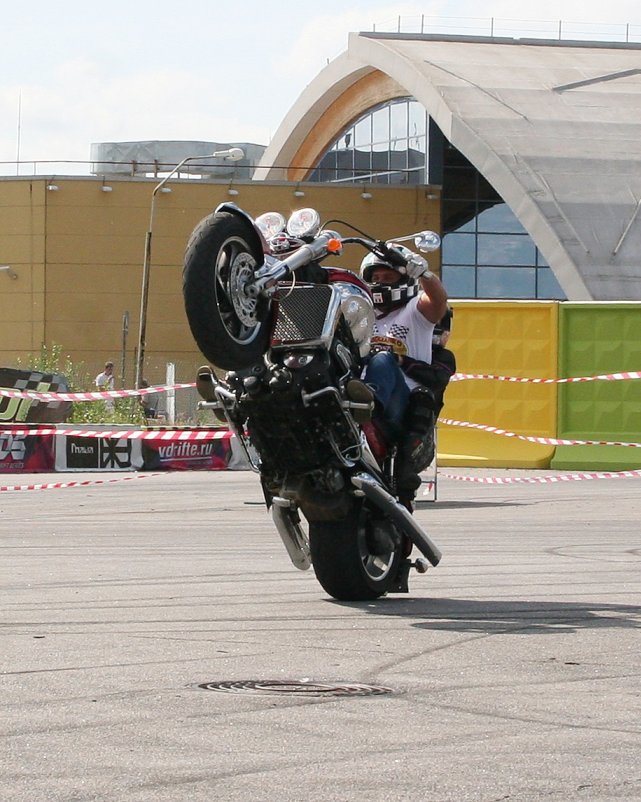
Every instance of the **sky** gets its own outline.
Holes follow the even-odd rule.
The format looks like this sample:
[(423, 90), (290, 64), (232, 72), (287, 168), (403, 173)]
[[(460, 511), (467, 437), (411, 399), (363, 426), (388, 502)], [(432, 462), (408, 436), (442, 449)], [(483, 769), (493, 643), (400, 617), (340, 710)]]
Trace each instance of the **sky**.
[[(90, 161), (90, 143), (147, 140), (193, 140), (268, 144), (284, 117), (304, 89), (326, 64), (346, 49), (349, 31), (396, 30), (400, 18), (403, 29), (437, 26), (452, 33), (489, 33), (493, 17), (496, 33), (502, 25), (516, 37), (533, 30), (555, 31), (562, 19), (566, 30), (582, 31), (580, 38), (621, 40), (629, 23), (630, 38), (641, 43), (641, 11), (636, 0), (519, 0), (488, 0), (482, 4), (468, 0), (436, 0), (426, 3), (373, 0), (323, 0), (322, 4), (299, 0), (237, 0), (227, 3), (214, 0), (183, 0), (179, 3), (162, 0), (110, 0), (101, 4), (75, 0), (32, 0), (3, 9), (0, 73), (0, 174), (17, 174), (16, 159), (26, 162)], [(54, 172), (89, 172), (59, 165)], [(20, 174), (35, 172), (24, 164)]]

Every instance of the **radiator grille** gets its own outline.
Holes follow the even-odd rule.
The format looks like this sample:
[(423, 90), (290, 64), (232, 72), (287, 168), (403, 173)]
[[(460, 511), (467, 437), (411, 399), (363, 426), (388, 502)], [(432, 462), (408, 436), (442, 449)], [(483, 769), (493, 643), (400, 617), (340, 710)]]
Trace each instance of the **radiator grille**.
[(295, 287), (278, 302), (277, 320), (272, 337), (272, 345), (282, 345), (303, 340), (314, 340), (320, 338), (322, 334), (329, 306), (333, 293), (331, 287), (324, 285)]

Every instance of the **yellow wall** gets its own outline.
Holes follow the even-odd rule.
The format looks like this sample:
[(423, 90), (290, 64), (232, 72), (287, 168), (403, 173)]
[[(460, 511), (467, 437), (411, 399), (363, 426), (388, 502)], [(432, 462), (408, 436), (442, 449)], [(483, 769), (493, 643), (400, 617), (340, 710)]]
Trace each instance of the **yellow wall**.
[[(452, 333), (449, 345), (456, 355), (458, 374), (487, 374), (524, 378), (558, 378), (558, 303), (551, 301), (470, 301), (453, 301), (454, 315)], [(557, 384), (516, 383), (494, 380), (466, 380), (451, 382), (448, 386), (441, 418), (482, 424), (527, 436), (555, 438), (557, 429)], [(440, 465), (462, 465), (496, 467), (548, 467), (555, 448), (492, 433), (441, 424), (438, 436), (438, 461)]]
[[(43, 202), (44, 185), (42, 181), (8, 181), (0, 184), (0, 264), (9, 265), (19, 277), (13, 281), (7, 272), (0, 275), (0, 353), (5, 354), (37, 348), (44, 336), (45, 282), (44, 258), (45, 236), (45, 210)], [(6, 365), (6, 359), (0, 358), (1, 363)]]
[[(82, 363), (93, 376), (108, 357), (116, 363), (116, 376), (120, 375), (123, 314), (128, 311), (130, 319), (126, 348), (126, 386), (132, 386), (138, 330), (145, 233), (149, 225), (152, 191), (158, 180), (131, 179), (106, 181), (113, 191), (101, 192), (102, 178), (54, 178), (58, 191), (47, 191), (48, 180), (41, 178), (0, 179), (0, 264), (9, 264), (18, 275), (16, 281), (0, 273), (0, 365), (9, 366), (39, 350), (41, 343), (60, 345), (75, 363)], [(184, 314), (181, 290), (182, 261), (187, 240), (196, 223), (223, 201), (232, 200), (253, 216), (274, 208), (285, 214), (303, 206), (314, 206), (324, 221), (339, 217), (378, 238), (397, 236), (425, 228), (439, 229), (438, 202), (425, 197), (435, 189), (423, 187), (371, 187), (372, 199), (361, 199), (362, 186), (305, 185), (305, 198), (294, 197), (295, 184), (233, 183), (240, 193), (232, 198), (226, 193), (230, 183), (174, 179), (168, 183), (171, 193), (158, 193), (154, 220), (147, 327), (145, 371), (152, 382), (161, 381), (166, 361), (177, 362), (177, 381), (192, 381), (195, 369), (204, 361), (194, 345)], [(340, 261), (347, 267), (357, 267), (364, 253), (351, 245)]]

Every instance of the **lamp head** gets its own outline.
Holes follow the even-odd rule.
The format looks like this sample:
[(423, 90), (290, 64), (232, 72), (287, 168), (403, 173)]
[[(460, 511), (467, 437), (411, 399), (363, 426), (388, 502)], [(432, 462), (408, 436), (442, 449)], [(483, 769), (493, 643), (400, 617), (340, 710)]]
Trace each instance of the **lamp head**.
[(238, 161), (244, 158), (245, 154), (242, 148), (237, 147), (233, 147), (228, 149), (211, 153), (209, 156), (203, 158), (223, 158), (224, 160), (233, 162)]

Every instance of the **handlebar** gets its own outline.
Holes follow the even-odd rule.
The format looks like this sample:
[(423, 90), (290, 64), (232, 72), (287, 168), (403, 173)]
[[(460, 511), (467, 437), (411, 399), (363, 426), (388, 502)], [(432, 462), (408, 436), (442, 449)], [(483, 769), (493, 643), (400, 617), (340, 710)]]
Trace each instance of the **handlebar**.
[(247, 293), (252, 297), (256, 297), (269, 288), (288, 277), (296, 270), (328, 255), (327, 247), (331, 238), (331, 234), (321, 233), (315, 240), (302, 246), (286, 258), (271, 265), (267, 264), (257, 272), (255, 281), (246, 288)]
[(326, 257), (329, 252), (329, 242), (338, 239), (342, 245), (349, 244), (359, 244), (371, 252), (377, 254), (385, 261), (399, 268), (407, 267), (408, 261), (396, 248), (391, 247), (387, 242), (380, 240), (373, 240), (359, 236), (352, 236), (342, 237), (333, 231), (321, 231), (314, 240), (303, 245), (287, 257), (281, 260), (274, 257), (266, 257), (266, 262), (256, 273), (255, 280), (246, 286), (245, 290), (249, 296), (254, 297), (265, 294), (279, 282), (287, 278), (298, 269)]

